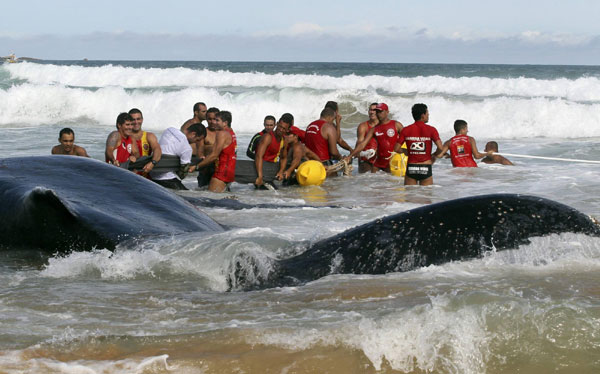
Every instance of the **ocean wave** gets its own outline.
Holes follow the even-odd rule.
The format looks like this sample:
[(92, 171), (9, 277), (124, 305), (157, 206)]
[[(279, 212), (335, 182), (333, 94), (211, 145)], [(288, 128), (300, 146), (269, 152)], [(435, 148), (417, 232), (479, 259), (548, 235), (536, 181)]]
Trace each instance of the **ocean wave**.
[(180, 67), (172, 68), (137, 68), (112, 65), (93, 67), (28, 63), (5, 66), (13, 79), (19, 79), (35, 84), (57, 84), (78, 87), (92, 87), (97, 88), (114, 86), (128, 88), (203, 87), (207, 88), (238, 87), (250, 88), (267, 87), (279, 89), (288, 88), (307, 88), (319, 90), (374, 90), (393, 95), (413, 94), (430, 95), (450, 95), (484, 97), (497, 96), (538, 97), (559, 98), (572, 101), (600, 101), (600, 80), (596, 77), (583, 77), (575, 79), (560, 78), (547, 80), (521, 77), (512, 78), (465, 77), (455, 78), (438, 75), (407, 77), (375, 75), (361, 76), (352, 74), (339, 77), (315, 74), (285, 74), (281, 73), (269, 74), (261, 72), (232, 72), (224, 70), (193, 69)]
[(578, 103), (559, 98), (539, 97), (533, 98), (491, 97), (480, 100), (460, 99), (449, 97), (420, 94), (409, 97), (382, 94), (366, 90), (342, 90), (327, 92), (310, 89), (285, 88), (281, 89), (267, 88), (235, 92), (203, 87), (188, 88), (177, 90), (164, 90), (130, 89), (114, 86), (95, 89), (69, 87), (62, 85), (45, 85), (26, 83), (13, 86), (6, 90), (0, 89), (0, 127), (16, 127), (43, 126), (60, 124), (75, 127), (95, 127), (113, 130), (117, 114), (137, 106), (145, 115), (144, 129), (160, 132), (169, 127), (178, 127), (192, 116), (192, 106), (197, 101), (203, 101), (212, 106), (231, 111), (233, 115), (232, 127), (238, 134), (252, 134), (262, 129), (263, 118), (269, 114), (279, 117), (286, 112), (294, 114), (297, 126), (303, 128), (318, 117), (323, 104), (328, 100), (338, 100), (344, 120), (342, 124), (344, 137), (351, 140), (355, 139), (355, 129), (359, 122), (366, 120), (366, 108), (371, 101), (385, 101), (390, 107), (392, 117), (406, 125), (412, 123), (410, 108), (416, 102), (425, 102), (429, 106), (431, 122), (444, 138), (453, 134), (453, 121), (459, 118), (466, 120), (470, 125), (470, 133), (476, 137), (505, 139), (546, 137), (555, 138), (579, 138), (600, 136), (600, 104)]

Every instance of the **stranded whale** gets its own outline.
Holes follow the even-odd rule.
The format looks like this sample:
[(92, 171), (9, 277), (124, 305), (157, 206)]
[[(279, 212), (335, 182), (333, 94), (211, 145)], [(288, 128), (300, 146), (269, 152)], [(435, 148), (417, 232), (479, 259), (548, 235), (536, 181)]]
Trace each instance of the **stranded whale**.
[(332, 274), (379, 274), (408, 271), (429, 265), (481, 257), (486, 251), (512, 249), (529, 242), (529, 238), (564, 232), (581, 233), (600, 237), (600, 228), (590, 217), (568, 206), (541, 197), (509, 194), (494, 194), (464, 198), (428, 205), (372, 221), (316, 243), (299, 255), (286, 259), (274, 260), (267, 266), (262, 265), (260, 269), (269, 269), (266, 274), (258, 269), (253, 259), (240, 255), (235, 261), (229, 279), (230, 287), (234, 289), (248, 289), (302, 284)]
[[(379, 274), (411, 270), (423, 266), (480, 257), (485, 251), (516, 248), (530, 238), (554, 233), (569, 232), (600, 236), (600, 228), (591, 218), (568, 206), (541, 197), (507, 194), (496, 194), (463, 198), (425, 206), (375, 220), (316, 243), (297, 256), (272, 260), (266, 267), (251, 256), (240, 254), (232, 262), (229, 280), (231, 289), (249, 289), (300, 284), (336, 273)], [(127, 171), (96, 160), (70, 156), (46, 156), (5, 159), (0, 160), (0, 248), (33, 247), (48, 251), (88, 250), (96, 247), (113, 249), (119, 242), (142, 237), (200, 231), (207, 232), (224, 231), (222, 226), (178, 196), (146, 179)]]
[(224, 231), (222, 227), (201, 211), (167, 190), (148, 180), (130, 172), (96, 160), (81, 157), (51, 156), (0, 159), (0, 244), (15, 247), (36, 247), (48, 252), (79, 250), (88, 250), (95, 247), (113, 249), (119, 242), (144, 236), (167, 235), (196, 231)]

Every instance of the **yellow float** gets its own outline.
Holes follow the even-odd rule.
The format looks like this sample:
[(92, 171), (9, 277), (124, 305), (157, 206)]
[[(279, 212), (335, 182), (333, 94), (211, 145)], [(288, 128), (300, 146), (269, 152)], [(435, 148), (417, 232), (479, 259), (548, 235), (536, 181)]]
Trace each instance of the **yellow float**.
[(325, 168), (321, 162), (314, 160), (308, 160), (299, 165), (296, 174), (296, 178), (298, 182), (301, 186), (317, 185), (321, 185), (326, 178), (326, 172)]

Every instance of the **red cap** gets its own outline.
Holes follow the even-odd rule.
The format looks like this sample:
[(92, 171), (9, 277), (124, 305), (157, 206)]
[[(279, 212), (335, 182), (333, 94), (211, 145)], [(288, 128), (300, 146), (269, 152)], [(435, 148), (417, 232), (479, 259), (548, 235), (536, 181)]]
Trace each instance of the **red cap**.
[(382, 110), (389, 111), (387, 104), (383, 103), (378, 103), (375, 109), (376, 110)]

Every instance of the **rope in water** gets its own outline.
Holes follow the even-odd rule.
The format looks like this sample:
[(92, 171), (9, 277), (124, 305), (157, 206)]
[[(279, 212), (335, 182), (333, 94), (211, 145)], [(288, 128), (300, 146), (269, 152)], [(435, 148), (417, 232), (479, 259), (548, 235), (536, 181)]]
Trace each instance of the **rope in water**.
[(550, 160), (563, 161), (571, 162), (590, 163), (600, 164), (600, 161), (591, 160), (571, 159), (564, 158), (548, 157), (537, 156), (525, 155), (506, 153), (501, 152), (503, 153), (493, 153), (495, 154), (504, 156), (519, 157), (525, 158), (540, 159)]

